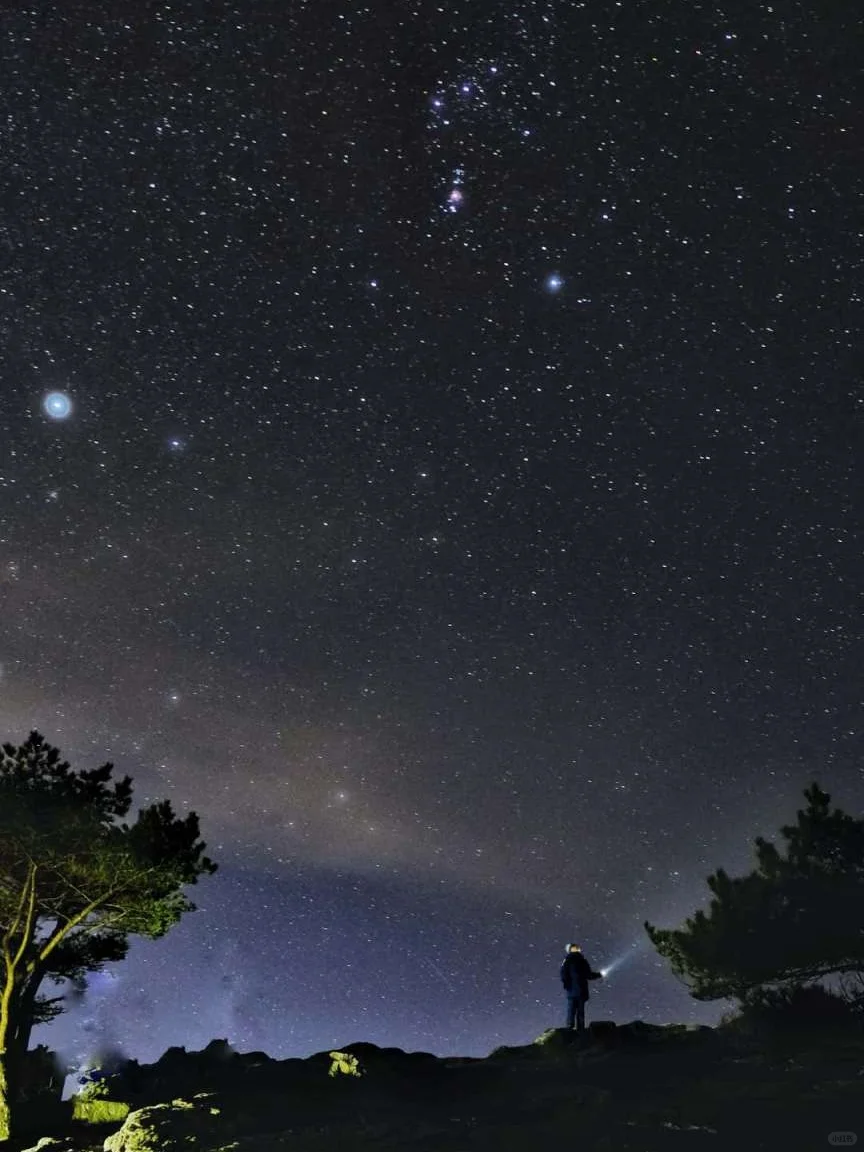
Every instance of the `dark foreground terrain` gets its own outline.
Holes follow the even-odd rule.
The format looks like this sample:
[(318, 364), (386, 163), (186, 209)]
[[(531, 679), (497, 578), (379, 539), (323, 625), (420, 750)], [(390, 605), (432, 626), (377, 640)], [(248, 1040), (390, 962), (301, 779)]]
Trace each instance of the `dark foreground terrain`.
[(43, 1149), (121, 1152), (482, 1152), (535, 1152), (572, 1147), (580, 1152), (697, 1152), (701, 1150), (795, 1152), (853, 1146), (852, 1132), (864, 1148), (864, 1029), (857, 1027), (765, 1039), (722, 1028), (658, 1027), (635, 1022), (624, 1026), (597, 1022), (583, 1038), (553, 1029), (524, 1047), (498, 1049), (485, 1059), (443, 1058), (354, 1042), (341, 1051), (356, 1057), (361, 1077), (344, 1070), (329, 1074), (333, 1061), (327, 1052), (302, 1060), (274, 1061), (262, 1053), (235, 1054), (224, 1041), (214, 1041), (199, 1054), (171, 1048), (155, 1065), (129, 1064), (109, 1082), (108, 1099), (130, 1105), (129, 1117), (102, 1124), (72, 1119), (72, 1103), (34, 1106), (26, 1118), (27, 1128), (5, 1146), (11, 1152), (37, 1147), (41, 1136)]

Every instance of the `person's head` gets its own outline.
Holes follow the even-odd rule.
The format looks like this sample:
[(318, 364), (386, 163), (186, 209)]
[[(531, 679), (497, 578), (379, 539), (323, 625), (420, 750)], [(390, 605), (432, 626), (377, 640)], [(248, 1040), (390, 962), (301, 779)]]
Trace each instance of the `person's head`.
[(568, 946), (568, 953), (576, 953), (581, 952), (581, 946), (571, 942)]

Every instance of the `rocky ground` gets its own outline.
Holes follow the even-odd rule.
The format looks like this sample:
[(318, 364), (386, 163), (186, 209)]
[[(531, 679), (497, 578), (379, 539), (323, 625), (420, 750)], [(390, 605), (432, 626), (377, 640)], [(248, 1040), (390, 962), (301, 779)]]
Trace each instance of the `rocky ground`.
[[(31, 1110), (19, 1137), (5, 1147), (11, 1152), (35, 1148), (67, 1152), (302, 1152), (538, 1152), (573, 1144), (582, 1152), (698, 1152), (703, 1149), (773, 1152), (805, 1152), (832, 1147), (831, 1133), (854, 1133), (864, 1146), (864, 1031), (860, 1027), (767, 1039), (724, 1029), (649, 1026), (638, 1022), (618, 1027), (600, 1022), (582, 1038), (553, 1029), (525, 1047), (503, 1048), (482, 1059), (442, 1058), (355, 1042), (342, 1051), (356, 1058), (361, 1077), (344, 1070), (328, 1075), (334, 1060), (325, 1052), (303, 1060), (274, 1061), (262, 1053), (235, 1054), (220, 1040), (198, 1054), (172, 1048), (153, 1066), (130, 1065), (111, 1082), (110, 1099), (130, 1105), (128, 1118), (101, 1124), (71, 1120), (72, 1103)], [(851, 1146), (849, 1136), (833, 1140), (833, 1146)]]

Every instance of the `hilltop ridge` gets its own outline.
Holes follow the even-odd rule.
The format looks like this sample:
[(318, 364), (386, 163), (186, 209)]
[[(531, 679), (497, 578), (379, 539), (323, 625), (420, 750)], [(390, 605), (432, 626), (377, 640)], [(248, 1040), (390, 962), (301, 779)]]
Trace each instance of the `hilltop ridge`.
[(32, 1135), (8, 1144), (9, 1152), (36, 1148), (39, 1137), (52, 1136), (56, 1142), (38, 1144), (46, 1152), (142, 1152), (146, 1149), (210, 1152), (431, 1152), (535, 1152), (577, 1140), (581, 1152), (672, 1152), (676, 1149), (806, 1150), (826, 1147), (831, 1133), (853, 1132), (864, 1140), (864, 1031), (860, 1027), (832, 1028), (768, 1039), (721, 1026), (623, 1024), (598, 1021), (582, 1036), (552, 1028), (527, 1045), (498, 1048), (486, 1057), (443, 1057), (356, 1042), (302, 1059), (275, 1060), (262, 1052), (236, 1053), (227, 1040), (214, 1040), (198, 1053), (172, 1047), (153, 1065), (127, 1061), (104, 1081), (104, 1093), (129, 1114), (101, 1124), (72, 1119), (72, 1100), (30, 1116)]

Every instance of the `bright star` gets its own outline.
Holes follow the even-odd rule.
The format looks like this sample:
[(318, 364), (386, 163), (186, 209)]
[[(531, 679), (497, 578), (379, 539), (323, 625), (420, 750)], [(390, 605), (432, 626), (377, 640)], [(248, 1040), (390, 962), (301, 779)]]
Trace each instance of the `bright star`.
[(50, 418), (56, 420), (64, 420), (71, 414), (72, 408), (72, 401), (66, 393), (58, 391), (54, 391), (46, 394), (43, 400), (42, 405), (44, 413)]
[(552, 273), (545, 279), (545, 287), (548, 292), (552, 293), (556, 293), (563, 287), (563, 279), (558, 273)]

